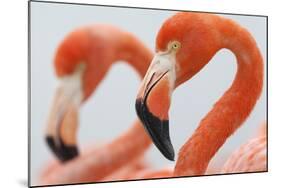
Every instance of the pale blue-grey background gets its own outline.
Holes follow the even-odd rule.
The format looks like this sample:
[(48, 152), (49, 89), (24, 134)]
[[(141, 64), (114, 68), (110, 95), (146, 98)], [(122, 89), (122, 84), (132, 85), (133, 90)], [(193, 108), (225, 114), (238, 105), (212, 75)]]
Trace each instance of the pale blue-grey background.
[[(170, 11), (148, 10), (91, 6), (39, 3), (31, 2), (31, 136), (31, 185), (35, 183), (42, 167), (53, 156), (45, 144), (44, 131), (52, 99), (57, 82), (54, 72), (52, 63), (56, 47), (69, 32), (80, 26), (98, 23), (105, 23), (112, 24), (133, 33), (137, 36), (153, 50), (155, 37), (163, 21), (175, 13)], [(110, 140), (129, 128), (136, 117), (134, 106), (136, 94), (140, 80), (131, 67), (121, 63), (113, 66), (108, 75), (96, 92), (80, 110), (79, 146), (84, 145), (90, 142), (98, 143)], [(214, 103), (230, 85), (235, 75), (236, 65), (234, 56), (229, 50), (221, 50), (204, 69), (191, 80), (181, 86), (174, 92), (170, 112), (170, 131), (173, 144), (177, 153), (183, 144), (192, 134), (199, 122), (210, 109)], [(227, 142), (220, 150), (212, 161), (212, 165), (221, 165), (234, 149), (243, 143), (253, 135), (258, 127), (266, 118), (266, 86), (264, 85), (263, 93), (253, 112), (243, 125)], [(255, 17), (231, 15), (221, 15), (236, 21), (248, 29), (256, 40), (264, 59), (266, 59), (266, 19), (262, 17)], [(147, 161), (157, 168), (175, 165), (162, 156), (155, 146), (152, 146), (147, 155)], [(103, 115), (110, 113), (110, 117)]]

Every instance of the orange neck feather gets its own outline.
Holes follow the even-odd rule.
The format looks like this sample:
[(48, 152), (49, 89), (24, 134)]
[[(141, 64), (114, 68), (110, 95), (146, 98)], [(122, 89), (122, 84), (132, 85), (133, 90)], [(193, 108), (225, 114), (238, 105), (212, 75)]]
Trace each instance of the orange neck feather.
[(238, 66), (235, 79), (231, 86), (224, 94), (205, 117), (201, 121), (198, 127), (190, 139), (183, 146), (180, 151), (178, 160), (174, 172), (176, 176), (191, 175), (200, 175), (204, 174), (209, 162), (222, 145), (223, 145), (228, 137), (236, 131), (249, 115), (254, 107), (262, 91), (263, 79), (263, 60), (254, 40), (248, 32), (230, 20), (221, 20), (222, 22), (216, 25), (222, 41), (221, 48), (226, 48), (231, 50), (236, 56)]

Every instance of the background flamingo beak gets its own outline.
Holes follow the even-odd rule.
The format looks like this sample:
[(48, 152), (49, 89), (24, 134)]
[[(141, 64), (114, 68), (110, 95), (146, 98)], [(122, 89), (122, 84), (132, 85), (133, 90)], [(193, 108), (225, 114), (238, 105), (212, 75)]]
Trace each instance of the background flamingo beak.
[(55, 95), (47, 127), (46, 136), (46, 141), (49, 147), (59, 160), (63, 162), (70, 160), (78, 156), (78, 150), (76, 142), (76, 136), (78, 120), (78, 107), (73, 100), (73, 95), (67, 96), (62, 88), (58, 88)]
[(170, 98), (171, 92), (173, 88), (174, 76), (173, 74), (174, 70), (161, 65), (166, 62), (160, 62), (167, 59), (159, 58), (156, 56), (153, 61), (141, 85), (136, 101), (135, 106), (137, 114), (147, 132), (153, 141), (156, 146), (165, 157), (169, 160), (174, 160), (174, 150), (170, 139), (169, 128), (169, 121), (168, 114), (170, 103)]

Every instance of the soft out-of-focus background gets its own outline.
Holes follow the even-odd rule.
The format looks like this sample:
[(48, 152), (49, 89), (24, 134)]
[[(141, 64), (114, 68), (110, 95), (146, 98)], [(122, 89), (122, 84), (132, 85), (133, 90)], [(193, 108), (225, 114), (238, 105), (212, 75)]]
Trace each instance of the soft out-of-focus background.
[[(71, 31), (80, 26), (98, 23), (106, 23), (114, 25), (131, 32), (137, 36), (153, 50), (155, 37), (163, 21), (176, 12), (170, 11), (150, 10), (74, 5), (31, 2), (31, 9), (31, 185), (35, 182), (44, 164), (53, 156), (45, 144), (44, 131), (52, 99), (57, 82), (53, 67), (53, 59), (56, 48), (63, 38)], [(136, 117), (134, 106), (136, 94), (140, 80), (131, 67), (121, 62), (113, 66), (108, 75), (96, 92), (80, 110), (80, 126), (78, 138), (80, 146), (89, 143), (98, 143), (110, 140), (129, 128)], [(236, 69), (235, 58), (233, 54), (227, 50), (222, 50), (216, 54), (210, 63), (198, 74), (191, 80), (181, 86), (174, 92), (170, 112), (170, 129), (171, 137), (176, 153), (183, 144), (191, 135), (204, 115), (209, 111), (214, 103), (230, 85), (233, 80)], [(238, 131), (234, 134), (220, 150), (211, 163), (216, 166), (223, 163), (233, 150), (238, 147), (253, 135), (258, 127), (266, 118), (266, 85), (264, 85), (263, 93), (251, 115)], [(227, 15), (222, 15), (238, 22), (250, 31), (255, 38), (265, 61), (266, 57), (266, 19), (262, 17)], [(162, 167), (175, 164), (164, 158), (153, 145), (147, 154), (147, 160), (156, 167)], [(103, 115), (111, 113), (110, 117)]]

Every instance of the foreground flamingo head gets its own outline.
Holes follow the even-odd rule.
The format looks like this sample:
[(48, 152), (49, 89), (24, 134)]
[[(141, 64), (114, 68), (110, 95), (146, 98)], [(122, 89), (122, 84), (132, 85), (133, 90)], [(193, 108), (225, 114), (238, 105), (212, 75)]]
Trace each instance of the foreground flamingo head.
[(174, 86), (176, 87), (192, 77), (206, 65), (221, 46), (220, 43), (220, 39), (217, 33), (217, 28), (211, 28), (209, 23), (211, 19), (214, 22), (217, 17), (209, 14), (206, 17), (206, 14), (192, 13), (179, 13), (168, 19), (162, 26), (158, 33), (156, 40), (156, 50), (159, 55), (164, 53), (166, 59), (169, 59), (172, 65), (170, 68), (174, 69), (175, 77)]
[(174, 160), (174, 151), (170, 140), (169, 131), (169, 124), (168, 111), (169, 109), (172, 91), (179, 85), (193, 76), (205, 66), (220, 47), (219, 39), (216, 31), (208, 25), (209, 20), (204, 14), (190, 13), (179, 13), (166, 21), (162, 26), (158, 34), (156, 42), (156, 54), (141, 85), (136, 102), (136, 110), (146, 129), (152, 138), (155, 144), (165, 157), (170, 160)]

